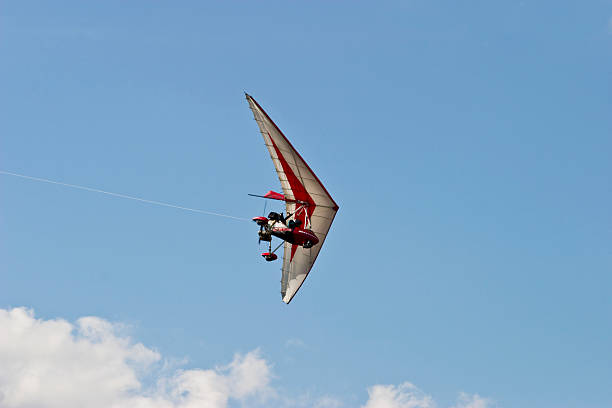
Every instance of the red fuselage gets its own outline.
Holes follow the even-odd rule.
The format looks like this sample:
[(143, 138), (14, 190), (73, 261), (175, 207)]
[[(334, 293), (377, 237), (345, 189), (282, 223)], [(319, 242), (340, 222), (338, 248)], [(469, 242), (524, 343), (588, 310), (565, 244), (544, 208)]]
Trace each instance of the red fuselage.
[[(274, 217), (271, 219), (261, 216), (252, 218), (260, 227), (259, 236), (260, 240), (271, 242), (273, 235), (291, 244), (301, 246), (305, 248), (310, 248), (319, 243), (319, 239), (312, 230), (300, 227), (302, 221), (299, 220), (297, 226), (293, 220), (287, 223), (285, 218), (275, 213), (271, 213), (270, 217)], [(272, 260), (269, 252), (262, 254), (268, 260)]]
[(310, 243), (310, 246), (316, 245), (319, 241), (316, 235), (312, 231), (308, 229), (304, 229), (297, 227), (291, 228), (284, 226), (274, 227), (271, 230), (271, 234), (292, 244), (301, 246), (306, 243)]

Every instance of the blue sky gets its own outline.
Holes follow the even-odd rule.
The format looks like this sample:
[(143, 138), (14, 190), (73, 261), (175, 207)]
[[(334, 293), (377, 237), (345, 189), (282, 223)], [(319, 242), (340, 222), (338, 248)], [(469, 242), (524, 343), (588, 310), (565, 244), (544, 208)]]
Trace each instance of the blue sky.
[(243, 92), (254, 96), (296, 146), (341, 207), (314, 270), (290, 306), (280, 300), (280, 265), (262, 261), (254, 224), (171, 209), (0, 175), (0, 308), (28, 307), (42, 320), (91, 316), (128, 325), (131, 337), (170, 359), (185, 359), (184, 370), (230, 363), (234, 355), (257, 349), (275, 374), (270, 384), (282, 395), (331, 396), (345, 406), (362, 406), (369, 399), (367, 388), (377, 384), (397, 385), (409, 381), (432, 396), (440, 407), (452, 406), (460, 392), (483, 395), (502, 407), (603, 407), (612, 405), (611, 177), (612, 2), (452, 2), (430, 1), (382, 2), (155, 2), (5, 1), (0, 10), (0, 169), (248, 218), (262, 213), (263, 203), (246, 195), (280, 187)]

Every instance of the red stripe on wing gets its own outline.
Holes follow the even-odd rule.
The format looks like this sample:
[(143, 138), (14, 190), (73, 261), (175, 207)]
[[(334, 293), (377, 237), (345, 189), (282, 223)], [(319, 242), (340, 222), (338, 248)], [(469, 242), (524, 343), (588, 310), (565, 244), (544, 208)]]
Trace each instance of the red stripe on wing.
[[(312, 198), (294, 172), (269, 133), (268, 135), (280, 162), (284, 172), (291, 187), (295, 200), (302, 201), (308, 203), (308, 211), (311, 215), (316, 207), (316, 206)], [(303, 210), (296, 214), (295, 215), (295, 219), (301, 221), (304, 228), (306, 225), (306, 211)], [(291, 256), (290, 261), (292, 261), (298, 246), (299, 245), (292, 245), (291, 250)]]

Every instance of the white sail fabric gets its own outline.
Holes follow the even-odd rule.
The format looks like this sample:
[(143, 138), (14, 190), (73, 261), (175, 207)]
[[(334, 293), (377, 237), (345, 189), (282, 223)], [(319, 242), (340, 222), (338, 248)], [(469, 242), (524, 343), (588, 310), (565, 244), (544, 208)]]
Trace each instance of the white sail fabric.
[(286, 201), (286, 210), (288, 214), (292, 213), (302, 205), (298, 202), (307, 203), (305, 210), (299, 211), (295, 218), (302, 220), (304, 226), (311, 229), (319, 239), (319, 243), (308, 249), (285, 242), (281, 283), (281, 292), (284, 303), (289, 303), (301, 286), (311, 269), (318, 255), (338, 209), (338, 206), (314, 173), (279, 129), (256, 101), (247, 93), (246, 97), (270, 154), (276, 170), (286, 199), (299, 201), (299, 202)]

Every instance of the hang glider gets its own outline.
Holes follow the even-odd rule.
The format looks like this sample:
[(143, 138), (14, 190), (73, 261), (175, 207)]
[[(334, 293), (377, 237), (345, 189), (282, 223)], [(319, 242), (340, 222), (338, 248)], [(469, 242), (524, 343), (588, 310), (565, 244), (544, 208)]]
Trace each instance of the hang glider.
[(312, 268), (324, 242), (339, 207), (315, 174), (281, 131), (261, 107), (250, 95), (246, 94), (246, 98), (252, 111), (272, 160), (279, 178), (283, 194), (272, 191), (259, 197), (284, 201), (286, 206), (286, 215), (271, 212), (267, 217), (256, 217), (252, 219), (260, 226), (259, 239), (269, 242), (269, 251), (261, 255), (270, 262), (278, 258), (275, 253), (280, 244), (273, 252), (271, 242), (274, 235), (284, 241), (284, 249), (281, 284), (282, 301), (288, 304), (298, 291)]

